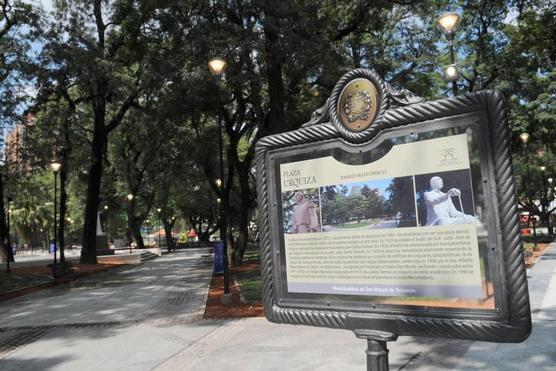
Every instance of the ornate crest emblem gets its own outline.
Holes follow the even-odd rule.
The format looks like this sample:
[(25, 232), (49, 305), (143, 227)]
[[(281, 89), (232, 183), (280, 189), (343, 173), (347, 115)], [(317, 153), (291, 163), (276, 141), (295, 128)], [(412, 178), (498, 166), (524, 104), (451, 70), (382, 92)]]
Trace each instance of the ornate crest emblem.
[(345, 101), (343, 109), (346, 116), (351, 123), (357, 120), (366, 120), (370, 117), (371, 113), (371, 97), (368, 91), (356, 91), (350, 94), (349, 94)]
[(369, 80), (365, 78), (357, 78), (350, 81), (343, 87), (336, 105), (336, 110), (340, 123), (349, 130), (356, 132), (364, 130), (371, 125), (377, 114), (380, 101), (378, 92), (374, 84)]

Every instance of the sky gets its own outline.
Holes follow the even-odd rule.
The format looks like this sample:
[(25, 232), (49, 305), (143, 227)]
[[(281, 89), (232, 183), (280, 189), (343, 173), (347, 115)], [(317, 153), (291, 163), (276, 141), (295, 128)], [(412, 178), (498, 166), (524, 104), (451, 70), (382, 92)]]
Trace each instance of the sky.
[(31, 4), (35, 4), (40, 3), (45, 11), (48, 12), (52, 11), (54, 6), (53, 4), (54, 0), (27, 0), (25, 1)]
[(371, 189), (378, 189), (380, 194), (384, 196), (385, 198), (389, 198), (390, 194), (391, 193), (385, 190), (390, 186), (393, 178), (387, 178), (389, 179), (373, 180), (364, 182), (350, 183), (345, 185), (348, 187), (348, 196), (351, 192), (352, 187), (357, 186), (362, 187), (366, 185)]

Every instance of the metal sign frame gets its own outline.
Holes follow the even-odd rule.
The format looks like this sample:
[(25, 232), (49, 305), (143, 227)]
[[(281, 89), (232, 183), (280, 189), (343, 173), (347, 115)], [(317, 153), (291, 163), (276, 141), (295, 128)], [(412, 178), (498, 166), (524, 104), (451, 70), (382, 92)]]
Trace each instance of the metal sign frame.
[[(266, 318), (273, 322), (353, 330), (358, 334), (367, 331), (397, 335), (414, 335), (457, 338), (501, 342), (520, 342), (527, 338), (531, 330), (531, 318), (525, 268), (521, 248), (519, 221), (511, 161), (505, 103), (502, 95), (495, 91), (483, 91), (425, 103), (407, 91), (395, 91), (375, 73), (367, 69), (356, 69), (346, 74), (339, 80), (325, 106), (315, 112), (311, 121), (298, 130), (265, 137), (258, 142), (256, 149), (257, 184), (264, 309)], [(305, 151), (340, 140), (348, 146), (371, 145), (378, 137), (399, 130), (409, 130), (417, 124), (435, 125), (448, 119), (460, 122), (473, 120), (484, 136), (481, 160), (487, 168), (481, 171), (483, 187), (488, 190), (489, 204), (493, 208), (488, 214), (488, 223), (494, 230), (493, 242), (489, 242), (496, 276), (497, 305), (495, 310), (487, 312), (467, 308), (452, 311), (441, 308), (426, 308), (420, 311), (399, 306), (365, 310), (340, 305), (336, 302), (308, 301), (299, 300), (294, 304), (283, 299), (280, 290), (283, 283), (280, 250), (277, 235), (280, 229), (276, 222), (279, 207), (274, 176), (276, 153)], [(356, 132), (343, 125), (336, 109), (340, 93), (349, 82), (358, 78), (370, 79), (378, 91), (378, 111), (371, 125), (363, 130)]]

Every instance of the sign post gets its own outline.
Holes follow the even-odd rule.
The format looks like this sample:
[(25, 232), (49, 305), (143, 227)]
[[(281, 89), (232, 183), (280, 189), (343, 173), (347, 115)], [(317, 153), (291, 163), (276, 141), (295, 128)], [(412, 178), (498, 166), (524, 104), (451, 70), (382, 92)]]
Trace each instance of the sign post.
[(51, 253), (51, 254), (55, 252), (56, 248), (56, 246), (54, 242), (52, 240), (49, 244), (49, 253)]
[(220, 274), (224, 273), (224, 243), (221, 241), (217, 241), (214, 245), (215, 260), (214, 263), (214, 273), (216, 274)]
[(484, 91), (426, 103), (406, 90), (397, 91), (371, 70), (357, 69), (346, 74), (339, 80), (325, 106), (316, 111), (310, 121), (298, 130), (262, 138), (256, 148), (257, 186), (265, 316), (271, 321), (351, 330), (368, 341), (368, 370), (388, 369), (386, 343), (403, 334), (500, 342), (520, 342), (527, 338), (532, 328), (525, 270), (521, 253), (517, 206), (513, 181), (504, 100), (497, 91)]

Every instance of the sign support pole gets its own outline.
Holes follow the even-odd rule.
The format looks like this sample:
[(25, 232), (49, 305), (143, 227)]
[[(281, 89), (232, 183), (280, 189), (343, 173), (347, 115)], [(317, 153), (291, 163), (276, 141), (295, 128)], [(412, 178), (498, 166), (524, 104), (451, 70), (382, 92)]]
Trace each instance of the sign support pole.
[(356, 337), (367, 340), (367, 348), (366, 352), (367, 358), (367, 371), (389, 371), (388, 351), (387, 344), (388, 341), (394, 341), (397, 339), (398, 335), (383, 331), (363, 330), (354, 330)]

